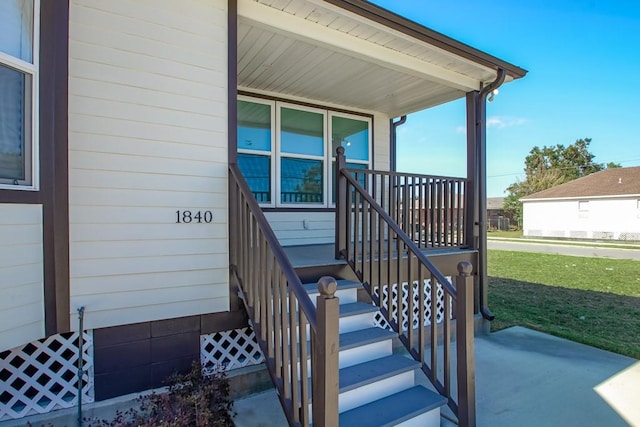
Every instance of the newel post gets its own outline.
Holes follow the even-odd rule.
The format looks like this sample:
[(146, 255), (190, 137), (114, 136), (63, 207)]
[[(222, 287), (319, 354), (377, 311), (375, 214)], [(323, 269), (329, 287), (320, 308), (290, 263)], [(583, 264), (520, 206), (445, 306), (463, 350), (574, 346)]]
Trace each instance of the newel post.
[(338, 393), (339, 389), (338, 364), (339, 340), (338, 336), (339, 300), (335, 295), (337, 284), (333, 277), (323, 276), (318, 280), (318, 289), (320, 294), (317, 298), (317, 331), (312, 336), (312, 410), (313, 424), (319, 426), (338, 426)]
[(459, 411), (458, 418), (460, 427), (475, 427), (476, 423), (475, 388), (474, 334), (473, 303), (474, 278), (471, 274), (472, 270), (471, 262), (459, 262), (457, 268), (459, 274), (456, 277), (455, 282), (457, 294), (456, 309), (456, 331), (457, 359), (458, 407)]
[(339, 146), (336, 151), (335, 174), (336, 178), (335, 189), (336, 193), (335, 232), (335, 259), (341, 259), (341, 250), (346, 250), (347, 246), (347, 203), (347, 180), (340, 171), (346, 167), (345, 147)]

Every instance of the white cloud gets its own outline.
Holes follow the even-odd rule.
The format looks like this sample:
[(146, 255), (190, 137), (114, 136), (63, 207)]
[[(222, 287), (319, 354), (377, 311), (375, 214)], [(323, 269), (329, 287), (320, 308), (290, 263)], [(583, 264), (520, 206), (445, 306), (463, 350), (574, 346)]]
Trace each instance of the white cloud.
[[(509, 127), (520, 126), (528, 122), (528, 120), (524, 118), (513, 117), (505, 116), (493, 116), (487, 118), (486, 123), (487, 128), (496, 128), (501, 129)], [(454, 131), (458, 134), (462, 134), (466, 133), (466, 126), (457, 126)]]
[(493, 116), (487, 118), (486, 123), (487, 128), (491, 128), (494, 127), (500, 129), (508, 127), (520, 126), (528, 122), (528, 120), (524, 118), (513, 117), (505, 116)]

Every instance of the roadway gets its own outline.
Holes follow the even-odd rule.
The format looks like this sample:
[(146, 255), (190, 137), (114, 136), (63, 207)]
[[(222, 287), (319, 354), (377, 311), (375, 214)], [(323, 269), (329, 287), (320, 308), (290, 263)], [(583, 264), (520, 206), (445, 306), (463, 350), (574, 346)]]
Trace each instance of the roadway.
[(600, 243), (595, 243), (591, 244), (583, 243), (579, 245), (573, 245), (569, 242), (565, 241), (556, 241), (520, 239), (489, 238), (487, 242), (488, 249), (492, 249), (513, 251), (545, 253), (587, 257), (596, 257), (620, 259), (640, 260), (640, 245), (629, 245), (629, 248), (610, 247), (612, 244)]

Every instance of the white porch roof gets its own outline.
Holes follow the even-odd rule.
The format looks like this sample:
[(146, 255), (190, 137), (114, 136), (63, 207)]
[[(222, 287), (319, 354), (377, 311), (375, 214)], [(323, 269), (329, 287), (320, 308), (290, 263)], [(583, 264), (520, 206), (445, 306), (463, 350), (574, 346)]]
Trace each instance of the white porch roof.
[(394, 117), (417, 111), (461, 97), (467, 92), (479, 89), (496, 78), (498, 68), (507, 69), (507, 81), (524, 76), (526, 71), (463, 44), (362, 0), (331, 1), (319, 0), (238, 0), (238, 89), (284, 97), (300, 98), (357, 109), (379, 111)]

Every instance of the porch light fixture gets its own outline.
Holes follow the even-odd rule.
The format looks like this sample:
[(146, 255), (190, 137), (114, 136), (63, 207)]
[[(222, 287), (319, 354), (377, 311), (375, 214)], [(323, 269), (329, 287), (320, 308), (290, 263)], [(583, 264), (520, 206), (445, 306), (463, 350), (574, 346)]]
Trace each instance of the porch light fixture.
[(490, 93), (487, 99), (488, 102), (492, 102), (494, 98), (495, 95), (496, 97), (499, 93), (499, 91), (497, 88), (490, 92)]

